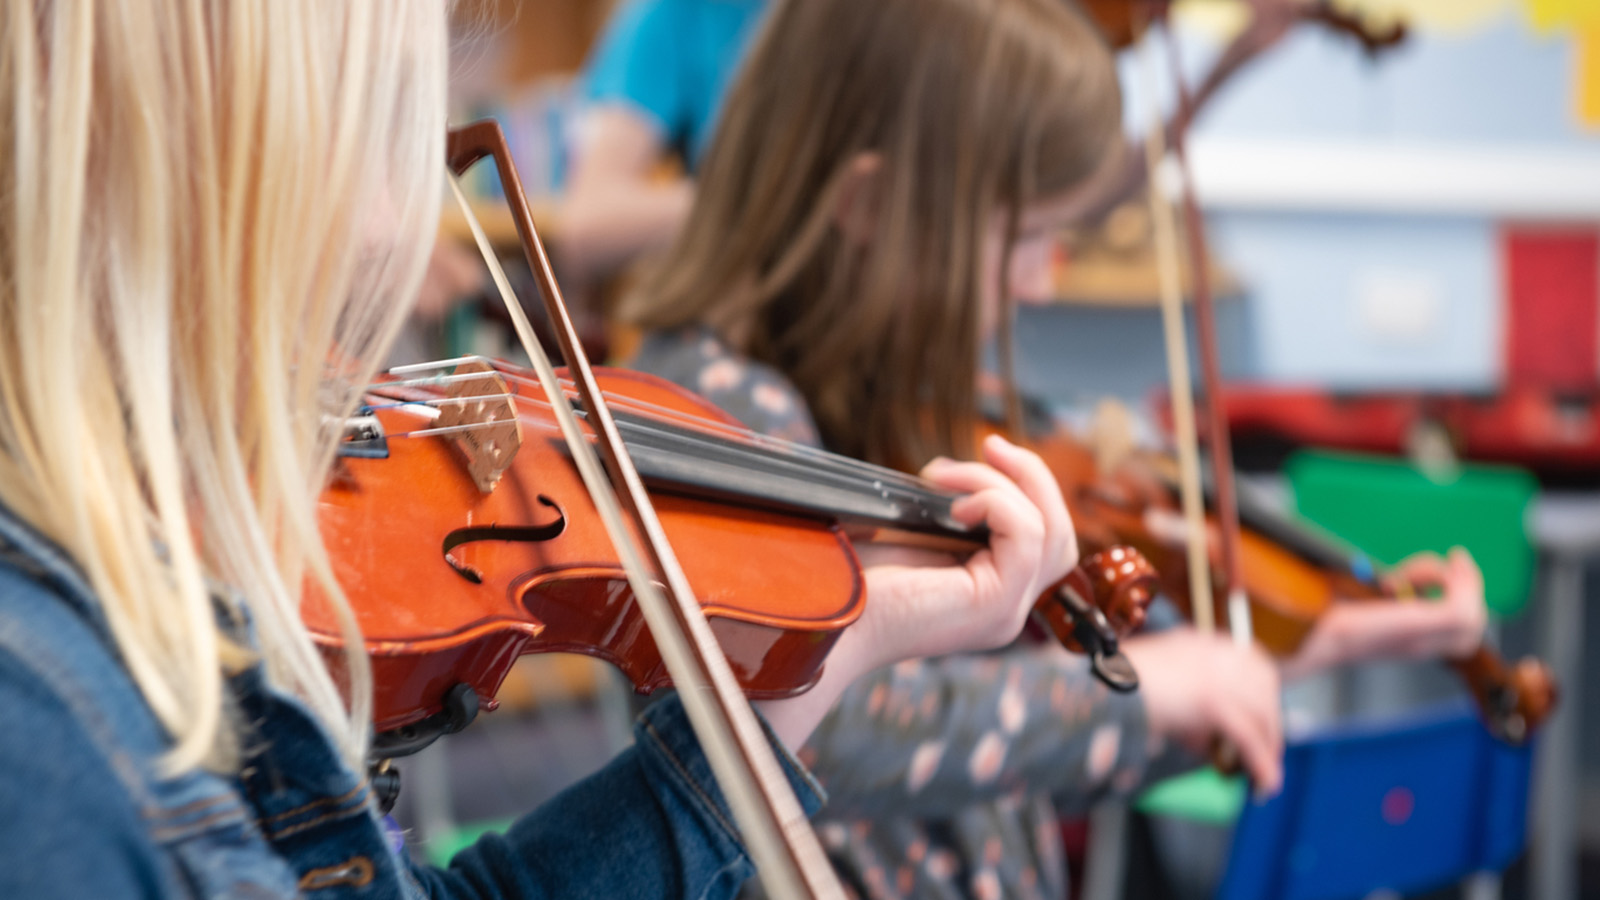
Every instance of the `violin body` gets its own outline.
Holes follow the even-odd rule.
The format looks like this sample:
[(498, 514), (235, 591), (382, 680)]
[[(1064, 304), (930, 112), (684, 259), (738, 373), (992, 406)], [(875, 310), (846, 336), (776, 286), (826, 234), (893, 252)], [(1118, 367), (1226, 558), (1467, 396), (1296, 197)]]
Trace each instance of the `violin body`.
[[(1299, 526), (1241, 499), (1239, 575), (1249, 600), (1253, 634), (1266, 650), (1279, 658), (1293, 656), (1322, 615), (1339, 602), (1396, 602), (1398, 597), (1370, 571), (1363, 571), (1360, 559)], [(1133, 546), (1156, 567), (1165, 593), (1191, 618), (1188, 561), (1180, 546), (1151, 530), (1149, 511), (1158, 510), (1176, 518), (1178, 505), (1170, 461), (1148, 453), (1129, 455), (1105, 473), (1089, 448), (1065, 431), (1058, 429), (1029, 439), (1028, 445), (1045, 460), (1061, 485), (1085, 555), (1115, 545)], [(1519, 744), (1548, 717), (1556, 702), (1556, 687), (1545, 665), (1532, 658), (1508, 664), (1485, 644), (1466, 657), (1444, 661), (1461, 676), (1493, 734)], [(1208, 540), (1214, 586), (1221, 588), (1217, 540)], [(1226, 603), (1216, 610), (1219, 628), (1228, 628)], [(1214, 515), (1208, 512), (1206, 530), (1214, 535), (1218, 527)]]
[[(342, 458), (336, 478), (321, 497), (321, 524), (337, 578), (352, 602), (375, 674), (375, 728), (385, 732), (441, 712), (446, 693), (460, 682), (471, 686), (487, 708), (516, 657), (524, 653), (564, 651), (594, 655), (616, 664), (641, 691), (656, 690), (670, 681), (614, 551), (557, 431), (525, 421), (527, 438), (492, 492), (479, 489), (451, 435), (388, 439), (388, 458)], [(660, 493), (654, 497), (661, 520), (735, 674), (751, 697), (779, 697), (801, 692), (814, 682), (839, 632), (861, 614), (865, 595), (860, 563), (839, 524)], [(638, 373), (596, 370), (601, 386), (609, 392), (723, 423), (729, 419), (695, 396)], [(303, 618), (319, 642), (331, 648), (343, 643), (326, 598), (309, 590)], [(389, 434), (402, 434), (419, 426), (413, 407), (377, 411)], [(472, 538), (447, 548), (451, 539)]]
[[(377, 384), (369, 394), (368, 436), (343, 453), (320, 500), (320, 523), (335, 577), (350, 600), (374, 672), (374, 726), (379, 733), (454, 731), (492, 699), (516, 658), (524, 653), (577, 652), (608, 660), (645, 694), (672, 683), (621, 564), (537, 382), (512, 366), (472, 363), (444, 377)], [(741, 689), (755, 699), (791, 696), (813, 685), (841, 631), (859, 617), (866, 601), (864, 575), (853, 544), (869, 540), (966, 554), (984, 546), (988, 535), (949, 518), (950, 495), (900, 473), (756, 436), (701, 398), (643, 372), (595, 369), (596, 379), (621, 423), (664, 530)], [(1040, 596), (1035, 608), (1052, 630), (1130, 688), (1137, 679), (1118, 657), (1116, 639), (1139, 625), (1153, 593), (1154, 570), (1128, 548), (1108, 548)], [(301, 615), (335, 670), (342, 664), (343, 633), (326, 596), (309, 583)]]
[[(1133, 545), (1156, 564), (1165, 593), (1192, 619), (1189, 591), (1190, 577), (1188, 559), (1181, 547), (1151, 531), (1146, 512), (1155, 508), (1176, 518), (1179, 511), (1176, 495), (1160, 472), (1161, 460), (1136, 455), (1125, 460), (1108, 476), (1097, 477), (1083, 466), (1094, 458), (1080, 447), (1071, 470), (1076, 477), (1067, 499), (1076, 519), (1091, 523), (1088, 532), (1095, 541)], [(1308, 562), (1278, 540), (1244, 524), (1240, 528), (1239, 571), (1250, 601), (1252, 635), (1272, 654), (1286, 658), (1296, 652), (1318, 620), (1339, 597), (1363, 596), (1371, 591), (1352, 593), (1348, 582), (1356, 581)], [(1214, 541), (1209, 543), (1214, 587), (1221, 592), (1218, 549)], [(1225, 631), (1230, 627), (1226, 603), (1215, 609), (1218, 628)], [(1051, 437), (1051, 445), (1071, 446), (1070, 436)], [(1048, 461), (1064, 458), (1063, 451), (1052, 446)], [(1217, 527), (1214, 514), (1207, 513), (1207, 528), (1214, 533)]]

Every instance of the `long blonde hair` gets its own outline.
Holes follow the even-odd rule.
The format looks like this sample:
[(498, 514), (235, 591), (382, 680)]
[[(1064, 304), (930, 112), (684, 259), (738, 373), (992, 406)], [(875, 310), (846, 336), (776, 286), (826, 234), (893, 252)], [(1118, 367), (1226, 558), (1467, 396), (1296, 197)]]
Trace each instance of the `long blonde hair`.
[[(784, 372), (803, 394), (830, 448), (879, 463), (915, 467), (935, 453), (969, 452), (978, 361), (983, 236), (997, 215), (1009, 226), (1006, 259), (1023, 205), (1070, 189), (1091, 172), (1118, 132), (1120, 98), (1110, 50), (1067, 0), (792, 0), (777, 4), (730, 95), (698, 184), (698, 197), (684, 232), (664, 263), (620, 309), (624, 318), (647, 329), (672, 329), (696, 322), (708, 323), (739, 350)], [(869, 235), (845, 235), (835, 221), (849, 166), (865, 153), (879, 156)]]
[[(271, 680), (306, 700), (358, 761), (370, 726), (370, 674), (356, 639), (345, 686), (335, 684), (299, 619), (302, 584), (310, 576), (338, 599), (317, 525), (315, 501), (332, 462), (337, 429), (407, 311), (433, 236), (442, 186), (447, 36), (445, 0), (109, 0), (58, 2), (8, 2), (0, 16), (0, 415), (0, 501), (61, 545), (80, 566), (100, 598), (125, 665), (172, 738), (171, 767), (236, 767), (241, 725), (231, 715), (224, 674), (259, 653)], [(254, 651), (231, 641), (218, 627), (218, 584), (245, 606), (257, 638)], [(349, 608), (339, 600), (348, 639), (358, 636)]]

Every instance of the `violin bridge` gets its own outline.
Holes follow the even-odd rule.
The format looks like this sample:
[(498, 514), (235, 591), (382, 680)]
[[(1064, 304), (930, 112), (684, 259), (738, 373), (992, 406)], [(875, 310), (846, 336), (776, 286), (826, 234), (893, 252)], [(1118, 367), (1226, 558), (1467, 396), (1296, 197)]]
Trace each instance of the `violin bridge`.
[(522, 440), (514, 400), (503, 378), (486, 362), (469, 362), (456, 367), (455, 375), (482, 373), (482, 378), (465, 378), (451, 383), (446, 390), (447, 402), (440, 403), (441, 413), (436, 423), (437, 427), (460, 427), (454, 438), (468, 461), (468, 472), (481, 492), (488, 493), (493, 490), (520, 448)]

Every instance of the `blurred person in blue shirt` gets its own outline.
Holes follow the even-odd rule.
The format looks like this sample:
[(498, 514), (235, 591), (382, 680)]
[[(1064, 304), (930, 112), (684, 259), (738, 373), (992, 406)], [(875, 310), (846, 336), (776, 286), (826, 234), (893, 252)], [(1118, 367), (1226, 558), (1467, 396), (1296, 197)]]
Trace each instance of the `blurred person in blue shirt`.
[[(724, 97), (766, 12), (768, 0), (625, 0), (613, 15), (587, 63), (580, 88), (582, 104), (571, 138), (569, 175), (560, 215), (562, 260), (569, 275), (586, 280), (612, 272), (640, 254), (667, 247), (686, 218), (693, 199), (693, 174), (714, 130)], [(664, 162), (674, 156), (681, 159), (687, 175), (660, 175)]]

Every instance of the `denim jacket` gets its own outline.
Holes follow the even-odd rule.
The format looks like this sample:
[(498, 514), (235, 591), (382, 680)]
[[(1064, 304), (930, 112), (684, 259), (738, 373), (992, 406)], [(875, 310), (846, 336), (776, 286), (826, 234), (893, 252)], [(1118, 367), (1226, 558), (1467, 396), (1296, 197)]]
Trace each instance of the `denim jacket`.
[[(390, 849), (365, 779), (345, 766), (326, 731), (302, 704), (268, 686), (258, 669), (231, 680), (247, 729), (242, 772), (231, 777), (198, 770), (169, 776), (156, 763), (169, 741), (120, 661), (98, 604), (75, 568), (58, 548), (0, 509), (0, 898), (43, 898), (356, 898), (731, 897), (753, 871), (681, 706), (674, 697), (654, 705), (635, 725), (636, 744), (601, 770), (518, 821), (505, 835), (489, 835), (456, 856), (446, 870), (417, 865)], [(779, 747), (788, 775), (809, 813), (822, 801), (810, 777)]]

